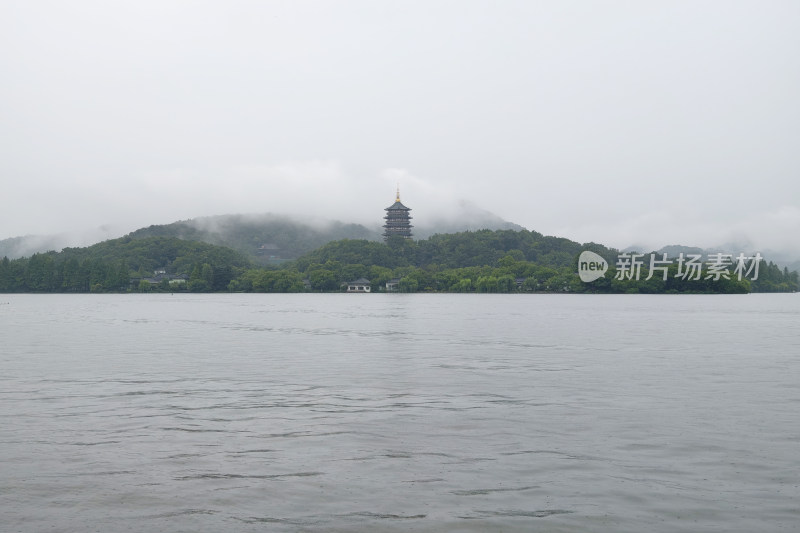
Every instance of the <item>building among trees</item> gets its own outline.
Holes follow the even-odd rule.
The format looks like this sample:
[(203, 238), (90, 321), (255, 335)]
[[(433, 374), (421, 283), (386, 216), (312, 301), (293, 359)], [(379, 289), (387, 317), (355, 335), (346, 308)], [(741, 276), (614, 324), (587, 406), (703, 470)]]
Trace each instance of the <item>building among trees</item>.
[(399, 187), (398, 188), (395, 203), (384, 210), (388, 213), (384, 217), (385, 220), (383, 237), (386, 241), (393, 236), (400, 236), (409, 240), (412, 237), (410, 219), (409, 213), (411, 209), (403, 205), (400, 200)]
[(371, 288), (370, 281), (362, 277), (357, 280), (345, 283), (347, 287), (346, 292), (355, 293), (367, 293), (371, 292)]

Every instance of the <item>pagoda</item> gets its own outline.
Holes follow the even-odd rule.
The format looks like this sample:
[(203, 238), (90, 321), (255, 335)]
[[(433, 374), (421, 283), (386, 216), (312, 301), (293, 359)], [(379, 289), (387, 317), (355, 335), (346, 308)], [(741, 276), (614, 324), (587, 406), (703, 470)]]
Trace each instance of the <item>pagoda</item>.
[(393, 236), (400, 236), (409, 240), (412, 236), (409, 212), (411, 209), (403, 205), (400, 200), (399, 187), (398, 188), (395, 203), (384, 210), (388, 213), (384, 217), (385, 220), (383, 238), (386, 241)]

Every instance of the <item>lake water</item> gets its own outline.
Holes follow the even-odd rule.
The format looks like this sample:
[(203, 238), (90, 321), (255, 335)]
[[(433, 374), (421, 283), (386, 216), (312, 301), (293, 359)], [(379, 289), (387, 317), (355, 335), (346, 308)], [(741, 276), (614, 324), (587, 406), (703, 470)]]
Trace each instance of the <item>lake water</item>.
[(0, 295), (0, 530), (5, 532), (130, 531), (212, 532), (229, 531), (492, 531), (603, 532), (798, 531), (800, 516), (800, 295), (689, 296), (308, 294), (165, 295)]

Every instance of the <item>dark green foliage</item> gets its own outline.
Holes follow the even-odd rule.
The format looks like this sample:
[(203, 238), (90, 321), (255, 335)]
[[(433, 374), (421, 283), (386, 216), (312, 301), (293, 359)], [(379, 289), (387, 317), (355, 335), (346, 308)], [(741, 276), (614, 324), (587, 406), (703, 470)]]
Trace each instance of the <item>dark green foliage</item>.
[[(699, 281), (678, 278), (677, 265), (670, 266), (666, 278), (657, 270), (652, 277), (646, 268), (642, 268), (639, 279), (616, 279), (614, 265), (619, 252), (595, 243), (581, 244), (566, 239), (544, 236), (536, 232), (504, 230), (496, 231), (482, 230), (445, 235), (436, 235), (426, 240), (416, 242), (403, 239), (390, 239), (386, 245), (374, 242), (348, 240), (332, 242), (301, 258), (289, 267), (305, 275), (314, 290), (325, 290), (317, 280), (324, 275), (332, 282), (327, 290), (334, 290), (332, 280), (346, 281), (362, 276), (371, 279), (373, 290), (383, 290), (387, 280), (399, 277), (398, 291), (503, 292), (538, 292), (669, 293), (741, 293), (759, 289), (747, 279), (738, 280), (732, 272), (728, 279), (705, 279), (707, 272)], [(590, 250), (604, 257), (612, 266), (606, 276), (591, 283), (582, 283), (577, 275), (577, 259), (582, 250)], [(760, 284), (780, 290), (797, 290), (797, 273), (779, 272), (777, 267), (769, 266)]]
[(155, 237), (136, 239), (127, 236), (122, 238), (102, 242), (86, 248), (66, 248), (57, 256), (66, 260), (73, 258), (81, 260), (92, 259), (112, 263), (124, 260), (132, 270), (143, 269), (148, 272), (164, 267), (169, 271), (177, 273), (189, 273), (195, 264), (205, 263), (238, 267), (250, 266), (250, 260), (231, 249), (200, 242), (184, 240), (172, 237)]
[[(361, 278), (369, 279), (374, 291), (382, 291), (390, 279), (398, 279), (397, 290), (401, 292), (468, 292), (489, 293), (534, 292), (642, 293), (739, 293), (753, 291), (798, 291), (798, 273), (782, 269), (771, 263), (761, 264), (758, 280), (739, 279), (731, 271), (729, 279), (706, 279), (706, 272), (698, 281), (679, 278), (676, 264), (669, 265), (666, 278), (657, 270), (651, 278), (644, 263), (638, 279), (627, 279), (617, 273), (615, 266), (618, 251), (593, 243), (583, 245), (566, 239), (543, 236), (537, 232), (504, 230), (496, 231), (483, 230), (430, 237), (421, 241), (390, 237), (387, 243), (347, 239), (331, 242), (279, 268), (255, 268), (249, 259), (231, 249), (194, 241), (186, 241), (171, 237), (125, 238), (108, 241), (86, 248), (66, 249), (60, 253), (50, 252), (16, 260), (0, 260), (0, 292), (65, 292), (182, 291), (203, 292), (235, 291), (256, 292), (340, 292), (343, 283)], [(582, 250), (591, 250), (605, 258), (611, 266), (605, 276), (591, 283), (582, 283), (577, 274), (577, 258)], [(154, 278), (154, 269), (164, 269), (168, 275), (162, 279)]]
[(704, 293), (725, 294), (739, 294), (746, 293), (751, 291), (750, 281), (746, 279), (739, 281), (735, 275), (729, 274), (728, 278), (722, 277), (718, 280), (706, 278), (708, 274), (704, 269), (699, 279), (685, 279), (678, 276), (678, 268), (676, 264), (668, 266), (666, 280), (661, 271), (657, 272), (651, 277), (648, 269), (644, 266), (641, 270), (639, 279), (618, 279), (617, 269), (612, 266), (605, 277), (587, 284), (587, 292), (635, 293), (650, 294)]
[(294, 265), (302, 272), (312, 263), (321, 264), (331, 260), (347, 264), (380, 265), (391, 269), (406, 266), (427, 267), (434, 265), (440, 268), (459, 268), (473, 266), (498, 266), (501, 259), (509, 255), (509, 261), (526, 262), (555, 267), (571, 267), (575, 265), (579, 253), (584, 249), (596, 251), (612, 262), (617, 251), (592, 243), (584, 248), (581, 244), (567, 239), (541, 236), (538, 232), (505, 230), (481, 230), (474, 232), (465, 232), (450, 234), (437, 234), (426, 240), (415, 241), (393, 236), (386, 244), (364, 240), (343, 240), (331, 242), (297, 260)]
[[(226, 290), (231, 280), (242, 271), (252, 265), (248, 259), (233, 250), (200, 242), (184, 241), (176, 238), (158, 237), (135, 239), (125, 238), (110, 240), (85, 248), (66, 248), (61, 253), (51, 252), (14, 260), (3, 259), (0, 263), (0, 292), (127, 292), (133, 284), (133, 290), (176, 290), (219, 291)], [(168, 279), (154, 283), (143, 280), (152, 276), (158, 267), (173, 275), (190, 275), (197, 269), (199, 280), (190, 277), (189, 283), (181, 285), (171, 285)]]
[(302, 276), (296, 272), (288, 270), (253, 269), (247, 271), (238, 278), (230, 282), (229, 288), (233, 291), (258, 292), (301, 292), (305, 291), (305, 287)]
[(365, 266), (378, 265), (393, 268), (409, 264), (404, 251), (414, 246), (414, 242), (400, 237), (392, 237), (388, 244), (364, 240), (353, 240), (347, 239), (330, 242), (298, 259), (295, 263), (296, 268), (301, 271), (305, 271), (311, 264), (325, 264), (332, 261), (341, 264), (360, 264)]
[(758, 279), (751, 282), (752, 286), (754, 292), (787, 292), (800, 290), (800, 284), (798, 281), (798, 272), (794, 271), (790, 272), (786, 267), (782, 270), (771, 261), (767, 263), (762, 262), (759, 269)]

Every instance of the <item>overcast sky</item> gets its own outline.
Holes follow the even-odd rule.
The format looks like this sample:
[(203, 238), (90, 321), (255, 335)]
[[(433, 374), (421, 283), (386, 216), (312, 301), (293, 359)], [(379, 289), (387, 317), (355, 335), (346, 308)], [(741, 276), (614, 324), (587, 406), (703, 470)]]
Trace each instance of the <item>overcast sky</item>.
[(121, 234), (139, 227), (207, 215), (264, 212), (311, 215), (378, 225), (399, 183), (402, 198), (420, 223), (465, 201), (539, 232), (616, 246), (677, 244), (710, 246), (747, 239), (759, 247), (800, 250), (800, 1), (775, 1), (419, 1), (81, 1), (0, 1), (0, 238), (108, 227)]

